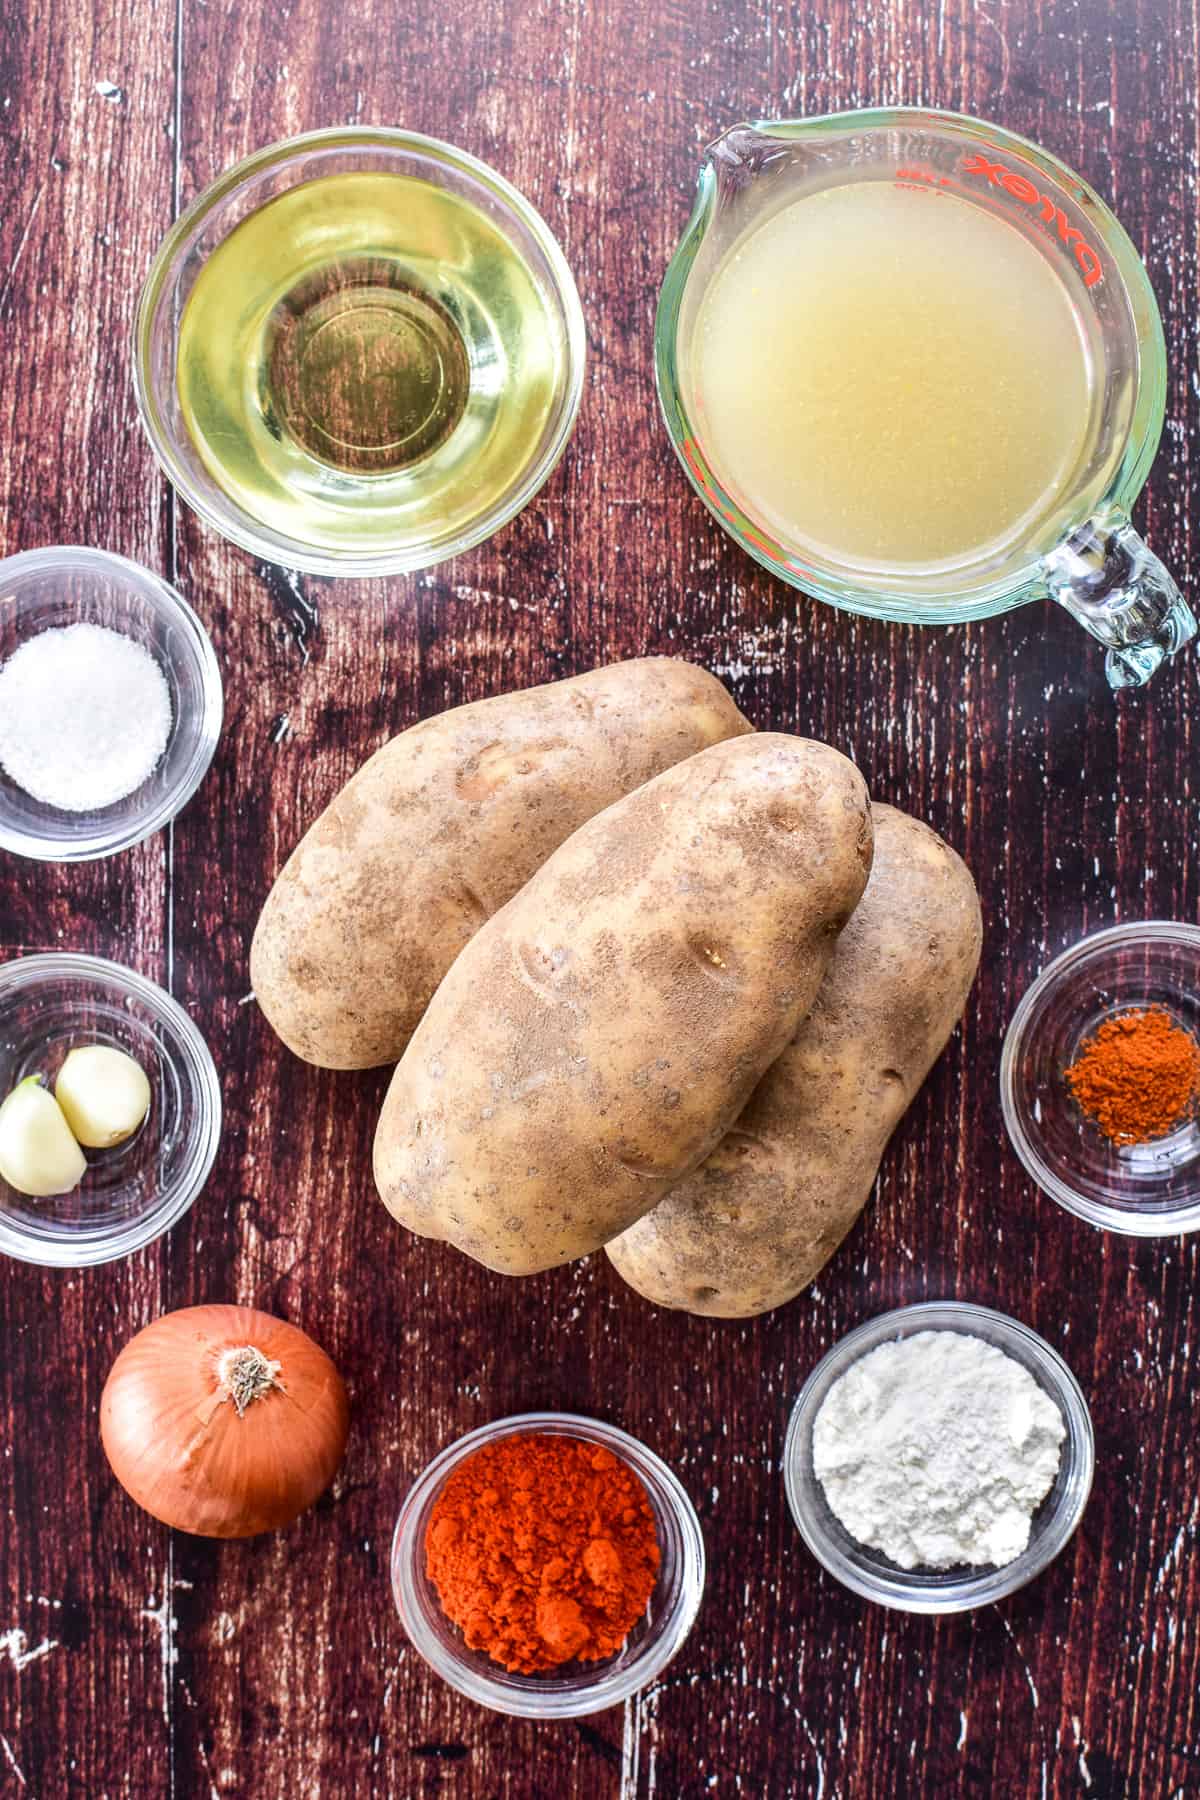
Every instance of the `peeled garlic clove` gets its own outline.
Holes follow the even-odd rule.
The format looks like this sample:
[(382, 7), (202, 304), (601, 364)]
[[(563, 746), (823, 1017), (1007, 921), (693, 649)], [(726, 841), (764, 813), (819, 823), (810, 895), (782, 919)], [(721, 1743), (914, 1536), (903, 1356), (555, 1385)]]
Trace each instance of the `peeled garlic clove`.
[(55, 1097), (77, 1142), (89, 1148), (104, 1148), (119, 1144), (132, 1136), (145, 1117), (151, 1102), (150, 1084), (142, 1067), (124, 1052), (107, 1045), (89, 1045), (72, 1049), (63, 1063), (55, 1083)]
[(57, 1100), (34, 1074), (20, 1083), (0, 1105), (0, 1175), (14, 1190), (32, 1197), (47, 1197), (67, 1193), (77, 1186), (86, 1171), (86, 1160)]

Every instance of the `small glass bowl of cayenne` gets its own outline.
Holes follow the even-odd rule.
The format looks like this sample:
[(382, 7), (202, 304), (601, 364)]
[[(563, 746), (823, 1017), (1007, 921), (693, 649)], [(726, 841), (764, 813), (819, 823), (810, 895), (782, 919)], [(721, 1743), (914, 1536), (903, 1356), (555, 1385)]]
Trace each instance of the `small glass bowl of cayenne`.
[[(680, 1481), (659, 1457), (627, 1432), (601, 1421), (571, 1413), (531, 1412), (494, 1421), (463, 1436), (436, 1456), (413, 1486), (397, 1518), (391, 1554), (391, 1581), (399, 1617), (416, 1650), (450, 1686), (470, 1699), (500, 1713), (536, 1719), (563, 1719), (588, 1715), (620, 1703), (652, 1682), (677, 1653), (693, 1625), (703, 1593), (706, 1567), (703, 1537), (695, 1510)], [(444, 1614), (437, 1592), (426, 1572), (425, 1538), (431, 1514), (447, 1476), (481, 1448), (514, 1435), (563, 1435), (609, 1450), (634, 1472), (644, 1486), (654, 1517), (661, 1561), (648, 1607), (616, 1655), (599, 1663), (573, 1662), (558, 1670), (529, 1675), (510, 1672), (482, 1653), (468, 1647), (459, 1628)]]
[[(837, 1580), (856, 1594), (892, 1609), (925, 1614), (956, 1613), (986, 1605), (1013, 1593), (1042, 1573), (1068, 1543), (1080, 1521), (1091, 1490), (1095, 1457), (1093, 1426), (1085, 1398), (1067, 1364), (1041, 1337), (1016, 1320), (985, 1307), (959, 1302), (934, 1302), (908, 1306), (871, 1319), (841, 1339), (810, 1374), (793, 1409), (784, 1450), (785, 1488), (794, 1520), (809, 1550)], [(901, 1568), (881, 1552), (857, 1542), (832, 1511), (813, 1465), (813, 1426), (833, 1385), (860, 1359), (883, 1344), (926, 1331), (954, 1331), (985, 1341), (1019, 1363), (1057, 1406), (1065, 1427), (1058, 1469), (1052, 1487), (1033, 1516), (1028, 1546), (1002, 1566), (956, 1567), (943, 1570)]]
[(1100, 1228), (1140, 1237), (1171, 1236), (1200, 1229), (1200, 1111), (1192, 1105), (1165, 1134), (1143, 1142), (1113, 1143), (1089, 1120), (1071, 1094), (1065, 1074), (1105, 1023), (1131, 1013), (1160, 1012), (1178, 1029), (1200, 1042), (1200, 926), (1175, 921), (1155, 920), (1123, 923), (1087, 936), (1054, 959), (1031, 985), (1017, 1006), (1003, 1044), (1000, 1074), (1002, 1110), (1010, 1141), (1030, 1177), (1060, 1206)]

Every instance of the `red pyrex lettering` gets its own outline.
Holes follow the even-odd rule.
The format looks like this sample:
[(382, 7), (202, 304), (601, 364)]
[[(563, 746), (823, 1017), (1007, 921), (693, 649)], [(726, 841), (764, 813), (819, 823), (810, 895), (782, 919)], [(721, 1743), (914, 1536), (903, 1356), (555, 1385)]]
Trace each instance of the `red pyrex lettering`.
[(986, 175), (989, 184), (1001, 187), (1014, 198), (1038, 210), (1043, 221), (1056, 223), (1059, 237), (1063, 243), (1071, 248), (1083, 274), (1085, 287), (1091, 288), (1102, 279), (1103, 270), (1098, 254), (1084, 239), (1081, 231), (1069, 223), (1061, 207), (1052, 195), (1041, 192), (1030, 179), (979, 153), (974, 153), (963, 158), (962, 166), (965, 173)]

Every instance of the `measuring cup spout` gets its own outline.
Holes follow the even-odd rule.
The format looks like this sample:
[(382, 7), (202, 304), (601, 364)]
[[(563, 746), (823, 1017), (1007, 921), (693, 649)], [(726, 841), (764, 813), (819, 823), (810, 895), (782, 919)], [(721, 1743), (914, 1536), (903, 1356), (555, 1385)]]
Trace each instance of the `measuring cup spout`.
[(729, 198), (740, 192), (772, 163), (788, 159), (790, 147), (774, 139), (760, 128), (744, 122), (730, 127), (707, 146), (703, 158), (704, 165), (715, 179), (718, 199)]
[(1075, 529), (1042, 562), (1042, 573), (1051, 597), (1068, 610), (1090, 633), (1109, 647), (1105, 665), (1108, 682), (1115, 689), (1143, 685), (1165, 660), (1194, 638), (1198, 627), (1192, 611), (1164, 565), (1148, 548), (1125, 515), (1116, 511), (1094, 517)]

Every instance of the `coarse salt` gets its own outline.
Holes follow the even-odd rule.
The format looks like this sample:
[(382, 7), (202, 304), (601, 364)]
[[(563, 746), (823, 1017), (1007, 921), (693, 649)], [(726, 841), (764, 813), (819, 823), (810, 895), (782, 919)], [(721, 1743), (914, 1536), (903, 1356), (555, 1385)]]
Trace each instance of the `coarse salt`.
[(14, 783), (43, 804), (78, 813), (103, 809), (129, 796), (153, 773), (166, 747), (172, 723), (171, 692), (158, 661), (142, 644), (121, 633), (87, 622), (45, 630), (21, 645), (0, 667), (0, 766)]

